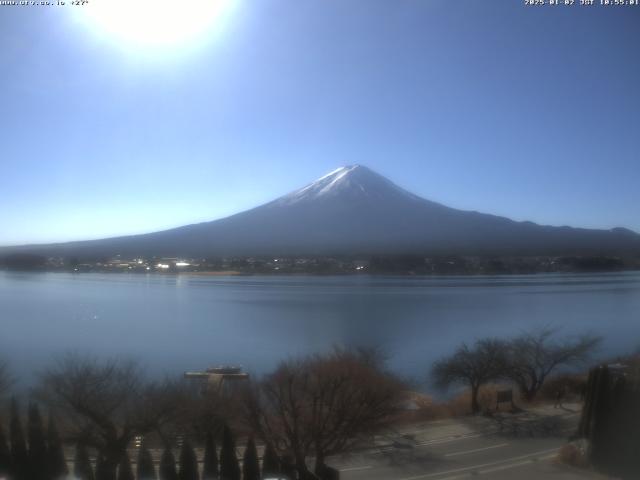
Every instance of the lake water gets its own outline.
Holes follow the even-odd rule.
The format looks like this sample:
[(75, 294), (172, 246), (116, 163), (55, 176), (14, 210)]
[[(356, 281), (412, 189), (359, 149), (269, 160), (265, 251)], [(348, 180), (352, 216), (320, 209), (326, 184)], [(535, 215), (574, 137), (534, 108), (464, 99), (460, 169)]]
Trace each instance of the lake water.
[(71, 350), (106, 355), (126, 355), (139, 358), (152, 373), (174, 373), (220, 364), (241, 364), (252, 373), (267, 372), (288, 356), (328, 350), (334, 345), (369, 345), (382, 347), (390, 355), (390, 366), (399, 373), (423, 380), (433, 360), (452, 351), (457, 344), (485, 336), (506, 336), (544, 325), (557, 327), (566, 336), (590, 331), (605, 336), (601, 356), (640, 348), (640, 273), (467, 277), (389, 277), (343, 276), (339, 277), (295, 276), (284, 277), (264, 276), (228, 277), (103, 274), (27, 273), (0, 272), (0, 356), (10, 360), (12, 371), (27, 383), (58, 354)]

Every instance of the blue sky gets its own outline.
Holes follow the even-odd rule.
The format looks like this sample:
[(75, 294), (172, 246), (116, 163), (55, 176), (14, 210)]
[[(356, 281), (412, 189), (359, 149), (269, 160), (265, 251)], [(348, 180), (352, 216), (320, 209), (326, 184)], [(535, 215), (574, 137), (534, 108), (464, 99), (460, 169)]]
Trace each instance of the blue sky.
[(194, 41), (159, 48), (134, 45), (96, 31), (65, 7), (0, 7), (0, 226), (0, 245), (91, 238), (150, 231), (222, 217), (263, 203), (299, 187), (341, 165), (362, 163), (421, 196), (453, 206), (549, 224), (608, 228), (620, 225), (640, 231), (640, 54), (640, 7), (525, 7), (521, 1), (379, 0), (233, 0), (233, 7), (210, 32)]

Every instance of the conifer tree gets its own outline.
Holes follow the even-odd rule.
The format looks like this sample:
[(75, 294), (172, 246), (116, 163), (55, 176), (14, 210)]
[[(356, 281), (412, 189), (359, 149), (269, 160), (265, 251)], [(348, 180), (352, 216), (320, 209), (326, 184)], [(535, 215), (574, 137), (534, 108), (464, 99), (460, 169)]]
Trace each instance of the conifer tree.
[(206, 435), (205, 445), (202, 480), (219, 480), (219, 464), (215, 441), (212, 433), (210, 432)]
[(199, 480), (197, 458), (192, 446), (189, 441), (185, 438), (181, 449), (179, 462), (180, 466), (179, 473), (179, 480)]
[(220, 455), (220, 480), (240, 480), (240, 468), (238, 462), (235, 443), (231, 431), (228, 426), (225, 425), (223, 432), (223, 440)]
[(152, 456), (150, 452), (144, 443), (143, 444), (140, 449), (138, 454), (137, 473), (137, 480), (156, 480), (157, 478)]
[(281, 475), (290, 480), (294, 480), (298, 478), (296, 469), (292, 455), (285, 455), (281, 460), (280, 465), (281, 463)]
[(75, 477), (79, 480), (95, 480), (94, 474), (87, 449), (81, 442), (76, 445), (76, 449), (74, 461), (74, 469), (73, 473)]
[(27, 432), (29, 449), (28, 451), (29, 457), (29, 476), (30, 480), (47, 480), (48, 476), (47, 459), (47, 448), (44, 427), (38, 406), (34, 403), (30, 403), (28, 410)]
[(244, 453), (243, 464), (243, 480), (260, 480), (260, 470), (256, 446), (254, 441), (251, 436), (248, 440), (246, 448)]
[(11, 404), (10, 435), (11, 465), (11, 476), (12, 480), (28, 480), (29, 476), (29, 457), (28, 453), (17, 400), (13, 398)]
[(7, 478), (10, 472), (10, 468), (11, 456), (10, 451), (1, 421), (0, 422), (0, 478), (4, 477)]
[(173, 454), (169, 448), (166, 448), (162, 455), (160, 465), (159, 472), (159, 476), (160, 480), (178, 480), (178, 475), (176, 469), (176, 465), (175, 458)]
[(117, 480), (135, 480), (134, 474), (131, 465), (130, 459), (128, 454), (126, 450), (125, 450), (118, 467), (118, 471)]
[(263, 477), (268, 477), (272, 476), (276, 477), (280, 472), (280, 462), (278, 457), (274, 449), (271, 444), (267, 444), (263, 456), (262, 469)]
[(47, 442), (48, 446), (47, 453), (47, 458), (48, 478), (54, 480), (59, 480), (67, 476), (68, 470), (64, 454), (64, 448), (59, 435), (53, 416), (49, 414), (49, 419), (47, 431)]
[(101, 452), (96, 460), (95, 475), (95, 480), (115, 480), (114, 476), (114, 472), (112, 470), (109, 466), (105, 457)]

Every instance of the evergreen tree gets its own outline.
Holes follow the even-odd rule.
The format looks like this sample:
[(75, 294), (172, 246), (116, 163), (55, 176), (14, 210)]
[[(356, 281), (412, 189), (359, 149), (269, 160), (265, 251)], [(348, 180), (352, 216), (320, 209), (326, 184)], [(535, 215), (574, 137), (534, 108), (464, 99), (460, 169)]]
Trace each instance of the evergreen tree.
[(100, 453), (96, 461), (95, 474), (95, 480), (114, 480), (114, 476), (104, 455)]
[(125, 450), (118, 467), (118, 471), (117, 480), (135, 480), (134, 474), (131, 465), (130, 459), (128, 454), (126, 450)]
[(49, 419), (47, 433), (47, 442), (48, 446), (47, 453), (47, 458), (48, 478), (55, 480), (61, 479), (67, 476), (68, 470), (64, 454), (64, 448), (59, 435), (53, 416), (50, 414)]
[(11, 403), (10, 436), (11, 464), (12, 480), (28, 480), (29, 476), (29, 458), (23, 429), (17, 401), (14, 397)]
[(10, 470), (11, 455), (10, 451), (1, 421), (0, 422), (0, 478), (4, 477), (8, 477)]
[(197, 458), (195, 453), (189, 441), (185, 438), (181, 449), (179, 463), (180, 463), (179, 476), (179, 480), (199, 480)]
[(263, 456), (263, 460), (262, 467), (263, 477), (268, 477), (272, 476), (277, 477), (280, 472), (280, 461), (274, 449), (271, 444), (267, 444)]
[(240, 469), (237, 458), (235, 442), (229, 427), (225, 425), (223, 432), (223, 440), (220, 455), (220, 476), (221, 480), (240, 480)]
[(154, 465), (152, 455), (144, 443), (139, 450), (138, 456), (137, 473), (137, 480), (156, 480), (157, 478)]
[(260, 480), (260, 470), (256, 446), (254, 441), (251, 436), (248, 440), (246, 448), (244, 453), (243, 464), (243, 480)]
[(298, 477), (296, 468), (293, 457), (290, 455), (285, 455), (281, 460), (281, 476), (283, 476), (289, 480), (296, 480)]
[(30, 480), (47, 480), (48, 476), (47, 459), (47, 448), (44, 427), (38, 406), (32, 402), (28, 409), (28, 415), (27, 430), (29, 450), (29, 470)]
[(79, 480), (95, 480), (94, 474), (87, 449), (81, 442), (76, 445), (76, 450), (74, 462), (74, 476)]
[(215, 441), (212, 433), (210, 431), (206, 437), (205, 443), (204, 460), (202, 479), (205, 480), (218, 480), (219, 476), (219, 464)]
[(175, 459), (173, 454), (168, 447), (163, 453), (161, 459), (159, 471), (159, 476), (160, 480), (178, 480), (178, 475), (176, 470), (176, 466)]

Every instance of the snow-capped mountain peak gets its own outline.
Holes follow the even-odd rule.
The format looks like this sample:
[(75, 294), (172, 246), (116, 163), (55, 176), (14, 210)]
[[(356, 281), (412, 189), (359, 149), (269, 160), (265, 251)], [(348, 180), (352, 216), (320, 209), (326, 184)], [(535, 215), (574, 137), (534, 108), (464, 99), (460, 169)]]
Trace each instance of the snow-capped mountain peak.
[(5, 254), (26, 252), (46, 256), (62, 256), (92, 258), (110, 257), (117, 254), (133, 258), (145, 256), (170, 257), (268, 256), (383, 255), (407, 254), (420, 255), (560, 255), (637, 255), (640, 251), (640, 235), (624, 229), (609, 231), (543, 226), (528, 222), (517, 222), (503, 217), (454, 209), (410, 193), (361, 164), (338, 168), (304, 187), (273, 201), (222, 219), (147, 234), (64, 244), (16, 247), (4, 250)]
[(415, 199), (419, 198), (383, 177), (363, 165), (350, 165), (338, 168), (302, 188), (282, 197), (278, 200), (278, 204), (293, 204), (313, 200), (336, 197), (362, 198), (367, 197), (382, 198), (391, 196), (396, 197), (400, 196)]

